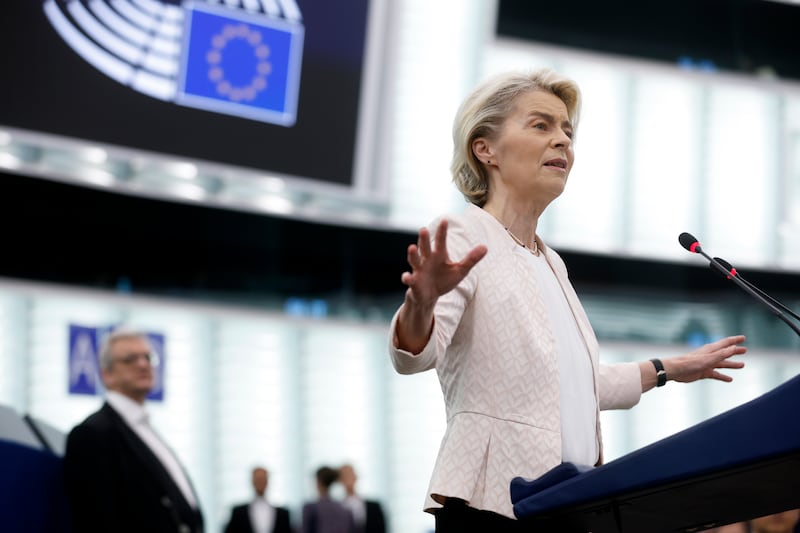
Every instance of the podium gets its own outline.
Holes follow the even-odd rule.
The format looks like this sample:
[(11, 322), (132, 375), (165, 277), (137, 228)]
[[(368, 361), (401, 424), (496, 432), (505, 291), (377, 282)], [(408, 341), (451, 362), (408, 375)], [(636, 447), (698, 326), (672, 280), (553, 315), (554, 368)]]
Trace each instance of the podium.
[(69, 510), (63, 487), (62, 463), (65, 435), (48, 424), (27, 415), (21, 415), (9, 406), (0, 406), (0, 531), (7, 533), (69, 533), (71, 529), (69, 522)]
[(800, 507), (800, 374), (760, 397), (676, 434), (596, 468), (580, 471), (563, 464), (536, 480), (514, 479), (511, 483), (511, 494), (516, 517), (530, 525), (530, 531), (557, 531), (561, 533), (635, 533), (694, 532)]

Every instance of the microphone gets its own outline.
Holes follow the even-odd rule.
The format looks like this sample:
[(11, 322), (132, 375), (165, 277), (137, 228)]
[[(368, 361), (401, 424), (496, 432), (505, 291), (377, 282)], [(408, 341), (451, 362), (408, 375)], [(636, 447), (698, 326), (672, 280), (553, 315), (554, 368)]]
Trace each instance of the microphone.
[(748, 281), (744, 279), (744, 277), (740, 276), (736, 269), (730, 263), (723, 259), (718, 257), (714, 257), (714, 260), (723, 266), (728, 272), (727, 279), (731, 279), (733, 277), (738, 276), (740, 280), (756, 290), (758, 290), (755, 286)]
[[(744, 285), (739, 278), (732, 277), (730, 272), (727, 268), (705, 253), (698, 239), (686, 232), (684, 232), (679, 235), (679, 242), (685, 249), (692, 253), (697, 253), (709, 260), (709, 265), (712, 269), (716, 269), (721, 274), (730, 279), (735, 279), (735, 283), (740, 286)], [(749, 292), (747, 287), (745, 285), (743, 289)], [(754, 297), (759, 298), (759, 296)]]
[[(800, 327), (789, 320), (783, 312), (777, 305), (773, 303), (775, 300), (749, 284), (748, 282), (744, 282), (732, 266), (728, 263), (723, 264), (720, 260), (711, 257), (705, 253), (700, 244), (699, 240), (689, 233), (684, 232), (679, 235), (679, 243), (687, 250), (693, 253), (697, 253), (706, 258), (709, 262), (709, 266), (732, 281), (743, 290), (769, 309), (770, 311), (783, 321), (800, 337)], [(795, 317), (794, 313), (790, 313)]]
[(702, 253), (702, 248), (700, 245), (699, 240), (692, 235), (686, 232), (684, 232), (679, 235), (679, 241), (682, 246), (687, 250), (693, 253)]

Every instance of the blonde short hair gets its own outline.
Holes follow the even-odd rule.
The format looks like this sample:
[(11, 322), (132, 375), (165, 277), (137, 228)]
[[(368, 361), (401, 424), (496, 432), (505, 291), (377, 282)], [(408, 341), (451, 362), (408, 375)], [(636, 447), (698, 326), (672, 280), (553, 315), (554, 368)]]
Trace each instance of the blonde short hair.
[(547, 68), (526, 72), (513, 71), (496, 75), (479, 85), (462, 103), (456, 115), (453, 126), (453, 139), (454, 145), (451, 167), (453, 181), (466, 200), (479, 206), (483, 206), (487, 200), (488, 188), (488, 176), (485, 169), (474, 154), (472, 148), (473, 141), (479, 137), (493, 138), (499, 133), (503, 123), (510, 113), (518, 96), (531, 91), (546, 91), (556, 96), (564, 102), (574, 131), (576, 130), (580, 112), (580, 90), (574, 81)]

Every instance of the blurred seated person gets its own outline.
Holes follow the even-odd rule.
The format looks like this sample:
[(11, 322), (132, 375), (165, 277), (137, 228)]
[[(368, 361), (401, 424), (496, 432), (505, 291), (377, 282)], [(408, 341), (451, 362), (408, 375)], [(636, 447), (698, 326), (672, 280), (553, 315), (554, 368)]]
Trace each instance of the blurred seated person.
[(290, 518), (288, 509), (281, 507), (274, 507), (268, 502), (266, 495), (269, 479), (269, 471), (262, 467), (255, 467), (252, 471), (252, 484), (255, 494), (254, 498), (251, 502), (239, 505), (233, 507), (229, 521), (225, 529), (225, 533), (291, 533)]

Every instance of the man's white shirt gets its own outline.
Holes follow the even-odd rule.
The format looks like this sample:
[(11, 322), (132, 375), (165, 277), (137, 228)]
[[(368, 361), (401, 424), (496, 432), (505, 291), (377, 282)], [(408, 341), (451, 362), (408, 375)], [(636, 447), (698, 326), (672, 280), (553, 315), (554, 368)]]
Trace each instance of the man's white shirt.
[(354, 523), (358, 526), (364, 525), (366, 521), (366, 502), (357, 495), (347, 496), (342, 503), (351, 511), (354, 519)]
[(107, 391), (106, 400), (120, 415), (128, 425), (142, 440), (160, 461), (191, 506), (197, 509), (197, 500), (187, 476), (175, 455), (156, 433), (149, 424), (149, 416), (144, 407), (126, 396), (115, 391)]
[(270, 533), (274, 527), (275, 515), (275, 509), (262, 497), (256, 497), (249, 506), (249, 514), (254, 533)]

